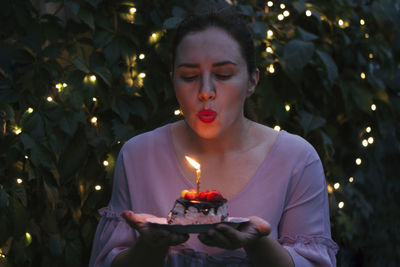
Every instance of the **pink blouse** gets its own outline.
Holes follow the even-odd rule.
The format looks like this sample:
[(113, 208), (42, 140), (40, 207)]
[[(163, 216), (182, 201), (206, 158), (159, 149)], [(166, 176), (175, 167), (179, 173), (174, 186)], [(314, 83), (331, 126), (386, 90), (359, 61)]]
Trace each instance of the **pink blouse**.
[[(277, 140), (253, 178), (239, 193), (228, 199), (229, 211), (230, 216), (240, 217), (259, 216), (271, 224), (271, 236), (278, 240), (290, 254), (296, 266), (336, 266), (335, 254), (339, 248), (331, 238), (327, 189), (322, 164), (314, 148), (302, 138), (284, 131), (280, 131)], [(120, 215), (124, 210), (132, 210), (137, 213), (149, 213), (159, 217), (166, 217), (181, 190), (196, 187), (184, 176), (173, 148), (169, 124), (152, 131), (133, 137), (122, 148), (116, 164), (112, 195), (108, 206), (99, 210), (101, 217), (95, 236), (89, 266), (110, 266), (115, 256), (133, 245), (139, 234), (129, 226)], [(199, 241), (196, 234), (191, 234), (188, 241), (180, 245), (171, 247), (164, 266), (251, 266), (243, 249), (227, 250), (206, 246)]]

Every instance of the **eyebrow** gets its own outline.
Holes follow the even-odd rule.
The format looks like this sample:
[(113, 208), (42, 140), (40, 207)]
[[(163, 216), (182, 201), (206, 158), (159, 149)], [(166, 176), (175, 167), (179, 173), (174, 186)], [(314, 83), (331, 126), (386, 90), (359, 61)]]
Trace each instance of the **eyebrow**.
[[(223, 61), (215, 63), (211, 66), (216, 67), (217, 67), (225, 65), (232, 65), (236, 66), (237, 64), (231, 61), (227, 60), (228, 61)], [(184, 63), (177, 65), (177, 68), (183, 67), (192, 68), (198, 68), (201, 66), (198, 64)]]

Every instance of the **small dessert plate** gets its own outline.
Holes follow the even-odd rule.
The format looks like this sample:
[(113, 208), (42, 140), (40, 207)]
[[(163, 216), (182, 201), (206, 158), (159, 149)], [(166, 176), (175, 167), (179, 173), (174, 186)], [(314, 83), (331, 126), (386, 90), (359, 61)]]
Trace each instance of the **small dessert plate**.
[[(174, 232), (181, 233), (200, 233), (205, 232), (209, 229), (215, 227), (215, 226), (220, 223), (208, 224), (198, 224), (184, 225), (172, 224), (168, 224), (166, 218), (153, 217), (147, 219), (147, 222), (158, 226), (162, 228), (167, 229)], [(249, 220), (248, 218), (234, 217), (228, 217), (228, 220), (224, 222), (220, 222), (230, 225), (235, 228), (237, 228), (240, 224), (248, 222)]]

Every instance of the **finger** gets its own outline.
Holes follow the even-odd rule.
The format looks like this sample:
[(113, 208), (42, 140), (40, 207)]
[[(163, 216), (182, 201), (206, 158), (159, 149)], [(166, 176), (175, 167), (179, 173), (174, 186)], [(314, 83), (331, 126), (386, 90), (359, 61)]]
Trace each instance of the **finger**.
[(215, 246), (222, 248), (231, 249), (232, 247), (236, 247), (236, 244), (238, 242), (233, 241), (234, 245), (233, 243), (232, 245), (232, 240), (229, 240), (224, 234), (224, 232), (222, 232), (216, 229), (210, 229), (207, 233), (211, 242), (215, 244), (217, 245)]
[(169, 236), (169, 244), (172, 245), (177, 245), (185, 242), (189, 239), (189, 235), (187, 234), (181, 234), (171, 233)]
[(261, 218), (256, 216), (252, 216), (250, 217), (249, 218), (251, 223), (253, 223), (258, 231), (260, 235), (264, 236), (269, 234), (271, 230), (271, 228), (270, 224)]
[(216, 244), (210, 239), (206, 233), (202, 233), (198, 235), (198, 239), (204, 244), (211, 247), (215, 247), (218, 245)]
[(230, 249), (242, 247), (245, 243), (246, 242), (248, 237), (247, 233), (243, 233), (232, 227), (228, 225), (224, 224), (220, 224), (216, 226), (216, 230), (218, 230), (224, 237), (228, 242)]

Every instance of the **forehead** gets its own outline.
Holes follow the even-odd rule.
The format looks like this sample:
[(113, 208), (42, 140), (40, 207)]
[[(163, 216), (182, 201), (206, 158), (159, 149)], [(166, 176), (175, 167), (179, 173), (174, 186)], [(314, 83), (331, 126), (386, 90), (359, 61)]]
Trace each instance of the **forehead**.
[(200, 63), (203, 61), (209, 61), (216, 62), (229, 60), (239, 64), (244, 64), (245, 62), (241, 54), (239, 43), (224, 30), (216, 27), (211, 27), (202, 31), (189, 33), (182, 40), (178, 46), (175, 59), (177, 64), (184, 63)]

